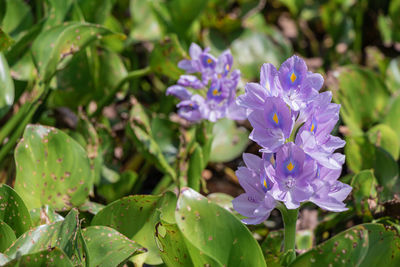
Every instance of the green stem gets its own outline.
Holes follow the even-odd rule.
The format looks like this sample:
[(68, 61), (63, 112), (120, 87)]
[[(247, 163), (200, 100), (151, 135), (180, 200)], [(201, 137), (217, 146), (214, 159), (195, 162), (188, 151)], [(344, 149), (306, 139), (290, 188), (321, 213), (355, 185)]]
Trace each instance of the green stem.
[(0, 130), (0, 144), (2, 144), (6, 137), (10, 135), (10, 134), (24, 118), (29, 109), (32, 104), (27, 102), (22, 105), (16, 114), (13, 115)]
[(283, 220), (284, 224), (284, 253), (285, 257), (284, 262), (287, 265), (291, 263), (296, 257), (295, 248), (296, 228), (296, 224), (298, 216), (298, 209), (288, 209), (283, 205), (282, 204), (278, 206), (278, 208), (282, 215)]
[(105, 106), (110, 105), (113, 100), (115, 96), (121, 89), (125, 83), (133, 79), (135, 79), (143, 76), (147, 74), (151, 71), (151, 67), (147, 67), (142, 69), (136, 70), (130, 72), (122, 79), (120, 81), (112, 90), (109, 94), (98, 103), (96, 111), (89, 115), (89, 117), (94, 117), (98, 116)]

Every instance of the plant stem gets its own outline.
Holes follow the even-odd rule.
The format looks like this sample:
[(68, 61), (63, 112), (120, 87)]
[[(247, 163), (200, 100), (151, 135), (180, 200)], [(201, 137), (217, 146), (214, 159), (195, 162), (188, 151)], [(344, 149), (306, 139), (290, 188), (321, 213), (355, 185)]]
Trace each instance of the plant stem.
[(100, 101), (99, 102), (96, 109), (93, 113), (88, 116), (90, 117), (94, 117), (98, 116), (105, 106), (109, 105), (112, 101), (117, 93), (121, 90), (122, 86), (128, 81), (145, 75), (149, 73), (151, 69), (150, 67), (147, 67), (142, 69), (136, 70), (130, 72), (123, 78), (120, 81), (112, 90), (107, 96)]
[(286, 257), (285, 262), (286, 264), (290, 264), (296, 257), (295, 250), (296, 226), (296, 224), (298, 216), (298, 210), (300, 209), (288, 209), (283, 205), (282, 204), (277, 207), (280, 211), (281, 212), (284, 224), (284, 253)]

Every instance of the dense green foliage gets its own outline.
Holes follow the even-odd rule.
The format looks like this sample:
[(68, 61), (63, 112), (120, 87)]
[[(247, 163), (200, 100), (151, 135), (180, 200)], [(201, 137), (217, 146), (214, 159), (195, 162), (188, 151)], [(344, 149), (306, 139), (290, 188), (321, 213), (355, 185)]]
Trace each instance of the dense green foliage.
[(240, 92), (244, 91), (244, 83), (258, 80), (261, 65), (266, 62), (278, 65), (294, 53), (304, 57), (311, 70), (322, 74), (326, 80), (322, 90), (332, 90), (334, 102), (341, 104), (341, 120), (333, 132), (348, 142), (342, 152), (347, 156), (341, 181), (352, 186), (353, 191), (346, 201), (349, 210), (342, 213), (327, 213), (308, 203), (302, 206), (296, 234), (297, 257), (291, 266), (400, 266), (400, 186), (399, 171), (400, 139), (400, 1), (336, 0), (317, 1), (277, 0), (32, 0), (0, 0), (0, 266), (136, 266), (151, 265), (176, 266), (283, 266), (287, 257), (282, 251), (283, 240), (282, 221), (277, 211), (263, 224), (248, 227), (239, 221), (242, 217), (232, 209), (231, 199), (242, 192), (234, 172), (242, 164), (241, 155), (245, 151), (256, 153), (260, 147), (249, 141), (249, 123), (223, 119), (215, 123), (190, 124), (176, 114), (176, 99), (165, 95), (166, 88), (175, 83), (183, 71), (177, 67), (179, 61), (188, 57), (188, 49), (192, 41), (208, 47), (215, 55), (229, 48), (234, 56), (234, 67), (241, 71)]

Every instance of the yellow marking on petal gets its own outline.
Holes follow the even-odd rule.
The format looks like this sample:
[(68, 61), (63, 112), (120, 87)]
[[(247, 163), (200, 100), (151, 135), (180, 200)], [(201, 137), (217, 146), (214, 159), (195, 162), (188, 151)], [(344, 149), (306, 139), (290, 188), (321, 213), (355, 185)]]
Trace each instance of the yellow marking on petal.
[(230, 69), (230, 65), (227, 64), (225, 67), (226, 71), (229, 71)]
[(293, 72), (290, 77), (290, 78), (292, 82), (293, 83), (294, 83), (297, 77), (294, 73), (295, 72)]
[(263, 184), (266, 189), (268, 189), (268, 185), (266, 181), (266, 179), (264, 179)]
[(223, 77), (221, 76), (223, 75), (219, 74), (216, 76), (220, 79)]
[(211, 64), (212, 63), (212, 59), (208, 58), (207, 61), (208, 64)]
[(310, 129), (311, 132), (314, 132), (315, 127), (313, 122)]
[(213, 96), (215, 96), (219, 94), (219, 91), (216, 89), (215, 88), (212, 92)]
[(273, 120), (277, 125), (279, 122), (279, 121), (278, 117), (276, 113), (275, 112), (273, 116)]
[(295, 166), (291, 163), (293, 162), (289, 162), (289, 164), (285, 167), (290, 171), (292, 171), (294, 167)]
[(275, 164), (275, 160), (273, 155), (271, 155), (270, 159), (270, 163), (274, 165)]

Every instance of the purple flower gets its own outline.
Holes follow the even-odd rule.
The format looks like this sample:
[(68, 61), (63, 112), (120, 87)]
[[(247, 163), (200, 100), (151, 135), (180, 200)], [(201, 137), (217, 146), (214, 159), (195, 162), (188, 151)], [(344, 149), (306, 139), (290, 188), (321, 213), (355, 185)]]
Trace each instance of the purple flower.
[(307, 67), (305, 63), (302, 59), (297, 56), (292, 56), (283, 63), (280, 68), (278, 73), (281, 89), (281, 93), (282, 97), (287, 104), (295, 111), (305, 108), (306, 104), (311, 100), (316, 97), (323, 84), (323, 78), (320, 74), (308, 72)]
[(244, 216), (249, 217), (241, 221), (247, 224), (258, 224), (265, 220), (269, 217), (271, 211), (275, 208), (276, 202), (272, 196), (267, 192), (271, 189), (272, 183), (266, 178), (265, 166), (266, 162), (257, 156), (252, 154), (248, 154), (244, 153), (243, 158), (247, 167), (241, 167), (235, 172), (241, 185), (244, 189), (245, 193), (239, 196), (232, 201), (234, 209)]
[[(183, 101), (177, 105), (178, 109), (178, 114), (191, 121), (196, 122), (205, 119), (214, 122), (224, 117), (239, 120), (246, 119), (246, 112), (245, 108), (238, 106), (236, 102), (236, 92), (240, 77), (240, 70), (232, 70), (233, 58), (229, 50), (225, 51), (217, 58), (210, 54), (208, 48), (202, 50), (198, 45), (193, 43), (190, 47), (189, 52), (191, 59), (186, 59), (179, 62), (178, 66), (192, 75), (181, 75), (177, 85), (170, 86), (167, 90), (167, 95), (174, 95)], [(204, 89), (208, 91), (205, 93), (200, 92)], [(193, 75), (197, 72), (199, 76)], [(198, 92), (200, 95), (193, 94)]]
[(275, 199), (284, 202), (287, 208), (292, 209), (298, 208), (301, 202), (309, 200), (313, 192), (312, 190), (311, 181), (316, 177), (317, 171), (317, 167), (314, 161), (306, 159), (306, 156), (302, 149), (295, 145), (294, 143), (290, 142), (281, 147), (276, 154), (276, 165), (274, 168), (271, 164), (266, 170), (269, 177), (270, 177), (274, 184), (271, 190), (271, 193)]
[(319, 169), (317, 178), (313, 181), (312, 186), (313, 186), (314, 192), (310, 199), (310, 201), (322, 208), (330, 211), (339, 212), (347, 210), (343, 201), (347, 197), (351, 191), (352, 187), (337, 180), (341, 173), (341, 169), (335, 170), (329, 169), (324, 167), (320, 167)]
[(276, 152), (279, 147), (284, 144), (286, 140), (290, 137), (294, 121), (294, 117), (292, 115), (290, 110), (280, 98), (276, 97), (267, 97), (261, 107), (263, 109), (257, 109), (251, 112), (248, 118), (251, 124), (254, 128), (249, 138), (263, 147), (261, 151), (268, 153)]
[[(249, 138), (259, 144), (263, 153), (263, 163), (259, 163), (260, 159), (254, 155), (252, 160), (257, 165), (250, 167), (250, 163), (245, 162), (248, 168), (239, 168), (237, 175), (246, 193), (233, 201), (238, 202), (234, 207), (242, 214), (254, 219), (246, 223), (259, 223), (263, 216), (255, 216), (254, 212), (263, 200), (260, 188), (264, 191), (264, 196), (267, 195), (276, 201), (283, 202), (288, 209), (297, 209), (302, 202), (311, 201), (324, 209), (337, 212), (347, 210), (343, 201), (351, 191), (352, 187), (338, 181), (345, 156), (334, 152), (346, 144), (343, 140), (330, 134), (338, 121), (340, 105), (331, 103), (332, 96), (330, 92), (318, 93), (324, 83), (321, 75), (309, 72), (305, 63), (301, 58), (294, 56), (284, 62), (277, 71), (272, 64), (264, 64), (261, 69), (260, 78), (260, 83), (248, 83), (245, 87), (245, 94), (238, 97), (237, 104), (246, 109), (246, 113), (253, 128)], [(257, 190), (251, 191), (250, 184), (244, 184), (244, 180), (252, 183)], [(251, 156), (246, 155), (247, 162)], [(270, 213), (264, 212), (264, 216)], [(258, 189), (259, 195), (255, 193)]]

